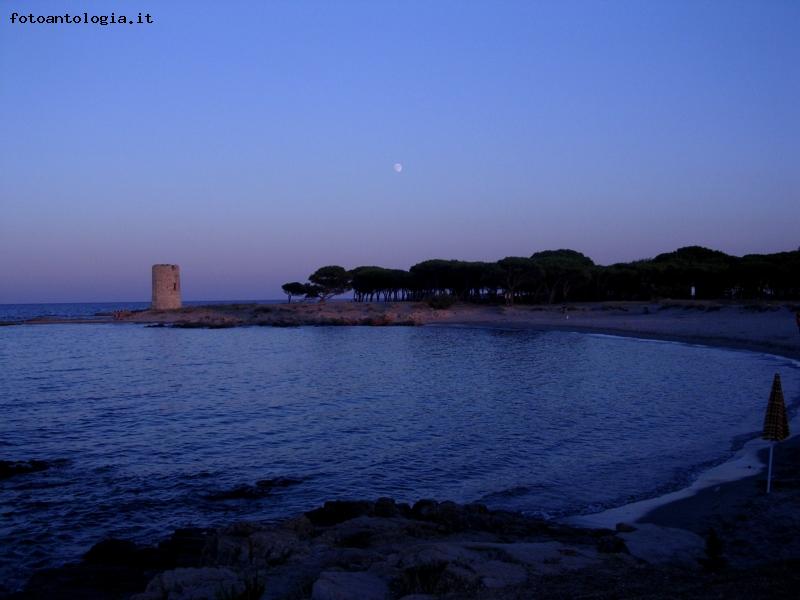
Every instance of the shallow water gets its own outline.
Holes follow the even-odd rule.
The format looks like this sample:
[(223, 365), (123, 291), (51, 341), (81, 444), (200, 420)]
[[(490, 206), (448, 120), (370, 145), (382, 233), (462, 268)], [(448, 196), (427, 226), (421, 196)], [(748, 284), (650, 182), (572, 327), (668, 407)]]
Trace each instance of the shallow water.
[[(117, 324), (0, 327), (0, 459), (66, 459), (52, 470), (0, 481), (0, 578), (17, 584), (33, 569), (74, 559), (105, 535), (152, 541), (183, 525), (205, 526), (241, 519), (271, 519), (293, 514), (333, 498), (390, 496), (410, 502), (423, 497), (471, 501), (548, 516), (590, 511), (657, 494), (682, 485), (696, 469), (728, 457), (734, 439), (760, 430), (773, 373), (781, 372), (788, 401), (800, 394), (800, 371), (791, 361), (773, 356), (688, 345), (572, 333), (439, 328), (379, 328), (325, 327), (186, 330)], [(280, 475), (303, 480), (259, 499), (214, 501), (207, 495)]]

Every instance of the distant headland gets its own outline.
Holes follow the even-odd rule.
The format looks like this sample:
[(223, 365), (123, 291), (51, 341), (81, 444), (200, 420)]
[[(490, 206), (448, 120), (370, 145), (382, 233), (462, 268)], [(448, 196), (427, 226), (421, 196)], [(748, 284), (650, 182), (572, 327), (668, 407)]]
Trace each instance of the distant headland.
[[(770, 352), (800, 359), (800, 251), (735, 256), (693, 245), (646, 260), (602, 266), (575, 250), (540, 251), (529, 257), (507, 257), (495, 262), (473, 262), (453, 260), (427, 260), (412, 266), (408, 271), (365, 265), (348, 270), (338, 265), (324, 266), (310, 275), (307, 283), (292, 282), (283, 286), (288, 298), (285, 304), (228, 304), (182, 306), (180, 267), (174, 264), (157, 264), (152, 266), (152, 305), (148, 310), (121, 310), (89, 319), (36, 318), (24, 322), (31, 324), (97, 322), (137, 323), (163, 327), (216, 329), (245, 326), (404, 326), (435, 325), (584, 331), (700, 343)], [(352, 291), (352, 301), (327, 301)]]

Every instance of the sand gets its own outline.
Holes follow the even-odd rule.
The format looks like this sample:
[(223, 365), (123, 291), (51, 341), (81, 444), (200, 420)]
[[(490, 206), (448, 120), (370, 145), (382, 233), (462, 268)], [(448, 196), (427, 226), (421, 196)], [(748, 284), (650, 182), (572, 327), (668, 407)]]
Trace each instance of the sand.
[(752, 305), (693, 302), (665, 303), (598, 303), (569, 305), (563, 313), (561, 308), (539, 307), (489, 308), (463, 309), (440, 319), (432, 319), (430, 323), (473, 325), (514, 328), (530, 328), (581, 331), (696, 343), (768, 352), (800, 359), (800, 334), (794, 320), (794, 306), (774, 304)]

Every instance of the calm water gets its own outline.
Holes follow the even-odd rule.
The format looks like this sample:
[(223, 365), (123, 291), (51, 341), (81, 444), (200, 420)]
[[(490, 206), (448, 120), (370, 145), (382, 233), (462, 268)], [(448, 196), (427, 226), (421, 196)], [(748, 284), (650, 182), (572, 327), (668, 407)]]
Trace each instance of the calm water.
[[(74, 559), (105, 535), (153, 541), (182, 525), (204, 526), (239, 519), (271, 519), (302, 511), (331, 498), (391, 496), (408, 502), (423, 497), (471, 501), (551, 516), (595, 510), (680, 487), (698, 468), (729, 457), (734, 441), (759, 430), (773, 374), (781, 372), (788, 401), (796, 401), (800, 390), (800, 370), (787, 360), (764, 355), (676, 344), (568, 333), (436, 328), (366, 328), (328, 327), (185, 330), (117, 324), (0, 327), (0, 459), (64, 459), (65, 463), (49, 471), (0, 481), (0, 577), (16, 585), (33, 569)], [(279, 475), (304, 479), (301, 483), (255, 500), (210, 501), (208, 494)]]

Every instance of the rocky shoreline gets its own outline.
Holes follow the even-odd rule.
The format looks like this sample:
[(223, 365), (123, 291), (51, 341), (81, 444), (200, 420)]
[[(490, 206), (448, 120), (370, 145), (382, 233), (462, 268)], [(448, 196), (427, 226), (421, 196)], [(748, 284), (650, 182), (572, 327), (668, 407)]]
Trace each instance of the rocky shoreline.
[[(239, 523), (217, 530), (180, 529), (156, 547), (140, 547), (122, 540), (106, 540), (95, 545), (79, 563), (34, 574), (24, 591), (10, 596), (17, 600), (37, 598), (128, 598), (140, 600), (223, 598), (378, 600), (392, 598), (514, 598), (538, 591), (555, 576), (588, 570), (607, 574), (635, 569), (643, 565), (628, 549), (625, 536), (636, 536), (636, 527), (620, 525), (618, 531), (575, 528), (500, 511), (490, 511), (484, 506), (422, 500), (411, 506), (386, 498), (375, 501), (333, 501), (298, 517), (276, 524)], [(675, 562), (698, 566), (694, 556), (686, 556)]]
[[(720, 509), (700, 493), (700, 505), (663, 510), (634, 524), (619, 523), (614, 530), (574, 527), (503, 511), (492, 511), (482, 505), (420, 500), (412, 506), (385, 497), (374, 501), (332, 501), (305, 514), (276, 523), (238, 523), (218, 529), (179, 529), (156, 546), (144, 547), (122, 540), (105, 540), (95, 545), (80, 562), (35, 573), (23, 591), (0, 596), (14, 600), (63, 599), (200, 600), (241, 599), (384, 600), (570, 598), (792, 598), (800, 582), (800, 554), (797, 549), (800, 518), (790, 518), (800, 498), (800, 486), (795, 486), (797, 443), (776, 473), (776, 492), (769, 497), (759, 492), (755, 481), (729, 484), (739, 492), (735, 511)], [(675, 515), (695, 514), (692, 524), (676, 522)], [(763, 529), (765, 533), (749, 542), (736, 538)], [(770, 554), (777, 543), (784, 548), (779, 554)]]
[(408, 326), (424, 324), (436, 319), (436, 311), (424, 303), (377, 303), (365, 304), (349, 302), (276, 304), (243, 304), (200, 306), (193, 306), (171, 311), (158, 311), (150, 310), (117, 314), (116, 321), (161, 325), (182, 328), (223, 328), (245, 326), (269, 326), (273, 327), (312, 326)]

